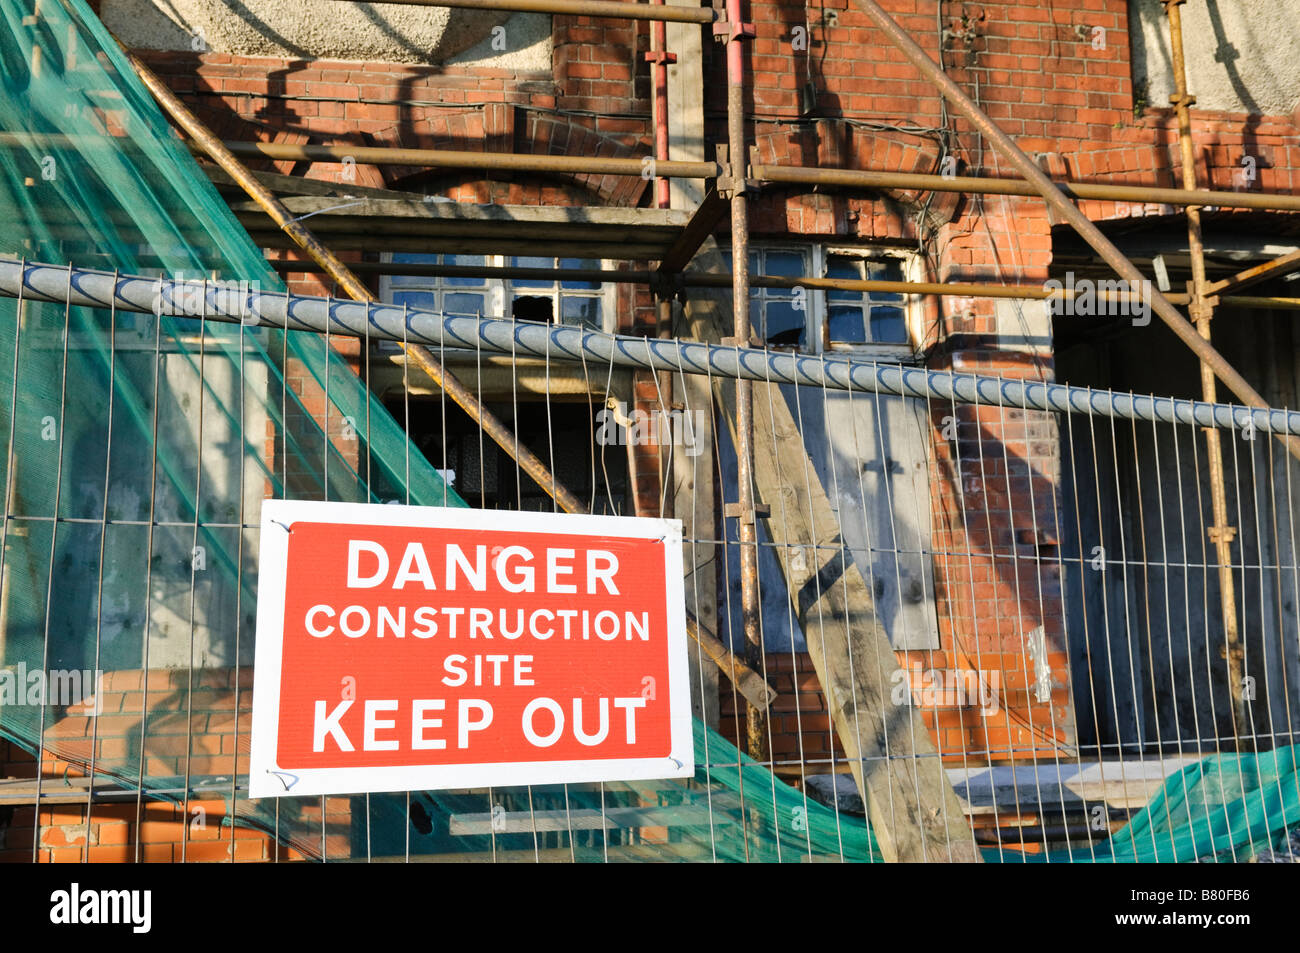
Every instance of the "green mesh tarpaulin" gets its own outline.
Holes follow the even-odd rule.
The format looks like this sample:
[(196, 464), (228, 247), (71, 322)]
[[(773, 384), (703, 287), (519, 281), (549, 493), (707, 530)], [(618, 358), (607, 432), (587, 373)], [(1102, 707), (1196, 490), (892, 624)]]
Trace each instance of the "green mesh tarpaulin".
[[(0, 300), (0, 430), (6, 515), (0, 631), (3, 664), (12, 671), (228, 670), (248, 665), (252, 659), (257, 517), (263, 496), (462, 505), (348, 366), (321, 338), (165, 316), (185, 302), (160, 302), (163, 317)], [(239, 278), (271, 291), (282, 285), (169, 127), (95, 16), (81, 3), (6, 2), (0, 4), (0, 223), (0, 254), (193, 279)], [(184, 785), (176, 758), (163, 756), (184, 713), (183, 733), (203, 733), (206, 724), (194, 721), (190, 679), (174, 677), (152, 697), (147, 716), (103, 713), (92, 740), (59, 735), (65, 706), (12, 703), (0, 708), (0, 731), (31, 748), (43, 736), (48, 750), (70, 761), (86, 761), (93, 748), (98, 772), (168, 791)], [(310, 413), (296, 391), (325, 395), (327, 414)], [(219, 784), (192, 758), (190, 782)]]
[(1105, 843), (1086, 849), (1055, 852), (1040, 858), (1055, 862), (1191, 862), (1195, 861), (1240, 862), (1263, 860), (1300, 861), (1293, 852), (1300, 849), (1292, 834), (1300, 822), (1300, 748), (1289, 746), (1258, 754), (1215, 755), (1191, 764), (1169, 777), (1151, 801)]
[[(740, 756), (723, 738), (697, 724), (701, 765), (695, 783), (601, 785), (347, 799), (342, 815), (316, 798), (253, 802), (242, 797), (232, 758), (208, 747), (250, 703), (258, 511), (265, 496), (464, 506), (349, 367), (318, 335), (213, 324), (167, 314), (175, 302), (161, 302), (161, 317), (0, 299), (0, 410), (5, 511), (0, 662), (11, 671), (104, 671), (117, 690), (103, 692), (118, 707), (91, 719), (65, 704), (0, 704), (0, 732), (27, 748), (53, 755), (163, 798), (226, 798), (228, 811), (311, 856), (556, 850), (599, 860), (650, 854), (663, 859), (872, 858), (866, 822), (825, 809)], [(2, 1), (0, 33), (0, 255), (179, 278), (257, 282), (265, 292), (283, 286), (168, 125), (94, 14), (80, 0)], [(510, 833), (520, 811), (549, 818), (549, 833)], [(167, 673), (166, 681), (131, 679), (143, 671)]]

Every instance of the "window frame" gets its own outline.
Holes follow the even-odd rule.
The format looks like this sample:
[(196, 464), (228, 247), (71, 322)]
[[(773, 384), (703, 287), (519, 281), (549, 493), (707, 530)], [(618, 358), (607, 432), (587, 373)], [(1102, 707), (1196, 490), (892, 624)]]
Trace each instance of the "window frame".
[[(829, 305), (825, 289), (817, 289), (816, 302), (812, 312), (814, 326), (809, 337), (817, 342), (819, 353), (846, 353), (855, 355), (879, 357), (893, 361), (910, 361), (919, 359), (917, 325), (921, 307), (921, 295), (902, 294), (898, 306), (902, 313), (904, 326), (908, 338), (907, 342), (833, 342), (829, 340)], [(914, 252), (892, 247), (870, 247), (817, 244), (813, 251), (815, 274), (823, 277), (827, 276), (829, 257), (846, 257), (869, 261), (887, 259), (899, 261), (902, 281), (916, 281), (919, 256)]]
[[(764, 345), (771, 348), (813, 354), (843, 354), (880, 359), (894, 363), (919, 361), (921, 355), (919, 330), (922, 318), (922, 295), (904, 294), (899, 303), (908, 337), (908, 342), (876, 342), (858, 343), (830, 342), (829, 337), (829, 307), (826, 288), (810, 288), (806, 298), (804, 348), (787, 345)], [(833, 256), (870, 260), (891, 259), (899, 261), (903, 281), (919, 281), (921, 260), (915, 252), (895, 247), (838, 245), (831, 243), (800, 243), (791, 240), (753, 241), (749, 248), (763, 255), (770, 251), (796, 254), (804, 259), (807, 277), (826, 277), (828, 259)], [(779, 295), (783, 289), (751, 288), (751, 295), (765, 304), (769, 293), (775, 290)]]
[[(512, 288), (515, 279), (500, 277), (484, 277), (485, 290), (484, 317), (512, 320), (506, 313), (508, 303), (513, 296), (550, 297), (552, 302), (552, 325), (565, 326), (562, 317), (562, 301), (566, 291), (575, 298), (598, 298), (601, 302), (601, 332), (617, 334), (617, 285), (612, 282), (600, 282), (595, 289), (566, 289), (561, 286), (562, 279), (554, 279), (551, 288)], [(444, 292), (444, 291), (477, 293), (479, 289), (468, 289), (463, 286), (444, 287), (440, 283), (446, 278), (426, 276), (413, 278), (418, 282), (427, 282), (428, 286), (408, 283), (394, 289), (391, 272), (385, 271), (380, 273), (379, 290), (380, 301), (392, 304), (394, 292), (409, 291)], [(563, 256), (547, 256), (501, 255), (482, 255), (486, 267), (506, 267), (510, 258), (549, 257), (558, 263)], [(592, 259), (600, 269), (610, 269), (614, 263), (606, 259)], [(382, 252), (381, 264), (392, 265), (392, 252)], [(430, 255), (457, 254), (453, 252), (430, 253)], [(567, 325), (573, 327), (586, 327), (586, 325)]]

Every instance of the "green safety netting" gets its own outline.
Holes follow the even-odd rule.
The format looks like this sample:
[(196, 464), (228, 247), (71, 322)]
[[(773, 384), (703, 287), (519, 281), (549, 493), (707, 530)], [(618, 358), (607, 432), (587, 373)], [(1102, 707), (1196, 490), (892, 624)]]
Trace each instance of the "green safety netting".
[(428, 792), (412, 795), (372, 795), (352, 807), (370, 819), (370, 838), (352, 844), (359, 858), (440, 857), (471, 850), (505, 861), (552, 860), (586, 862), (666, 861), (740, 862), (879, 861), (880, 856), (864, 816), (834, 811), (786, 784), (697, 719), (693, 722), (697, 768), (693, 780), (538, 786), (468, 793)]
[(1147, 805), (1132, 817), (1127, 825), (1103, 843), (1090, 848), (1053, 852), (1039, 859), (1061, 862), (1180, 862), (1207, 861), (1228, 862), (1261, 861), (1300, 862), (1300, 840), (1294, 833), (1300, 822), (1300, 747), (1289, 746), (1262, 753), (1213, 755), (1189, 765), (1169, 777)]
[[(316, 798), (250, 802), (210, 745), (209, 719), (227, 718), (250, 704), (258, 514), (264, 496), (464, 506), (342, 358), (318, 335), (202, 323), (183, 317), (145, 315), (0, 299), (0, 409), (5, 510), (0, 663), (10, 671), (102, 671), (120, 688), (122, 673), (169, 669), (167, 684), (151, 683), (146, 715), (139, 701), (100, 714), (94, 727), (67, 705), (0, 697), (0, 732), (26, 748), (85, 764), (93, 751), (95, 771), (168, 799), (225, 797), (231, 814), (267, 830), (310, 856), (538, 848), (539, 839), (489, 827), (487, 837), (447, 832), (476, 811), (512, 817), (519, 811), (578, 811), (575, 831), (538, 835), (553, 850), (647, 849), (662, 823), (661, 858), (776, 859), (779, 855), (870, 857), (864, 820), (838, 816), (747, 762), (722, 737), (699, 726), (699, 754), (720, 765), (701, 767), (695, 783), (527, 788), (474, 794), (352, 798), (343, 831)], [(259, 283), (262, 290), (282, 289), (280, 281), (175, 135), (107, 32), (81, 0), (3, 0), (0, 57), (4, 86), (0, 112), (0, 255), (128, 272)], [(632, 829), (610, 830), (590, 816), (641, 808), (654, 811)], [(305, 392), (328, 404), (330, 440)]]
[[(95, 771), (164, 799), (224, 798), (228, 816), (269, 831), (310, 857), (389, 857), (494, 852), (502, 859), (872, 861), (879, 857), (864, 817), (824, 807), (742, 755), (723, 737), (696, 720), (697, 772), (692, 780), (347, 797), (345, 811), (314, 798), (249, 801), (202, 740), (217, 724), (250, 704), (258, 514), (261, 498), (280, 497), (464, 506), (343, 359), (320, 336), (195, 321), (0, 299), (0, 477), (6, 514), (0, 599), (0, 665), (13, 670), (171, 671), (165, 688), (99, 716), (92, 738), (61, 729), (79, 723), (65, 704), (15, 704), (0, 697), (0, 734), (27, 748), (83, 764), (93, 752)], [(0, 0), (0, 223), (0, 255), (149, 274), (258, 282), (264, 291), (283, 286), (172, 131), (84, 0)], [(1299, 818), (1294, 748), (1265, 755), (1209, 759), (1170, 779), (1159, 797), (1104, 849), (1039, 857), (1051, 860), (1188, 860), (1278, 846)], [(327, 440), (315, 402), (322, 399), (335, 423)], [(987, 859), (1020, 859), (1019, 852), (987, 850)]]

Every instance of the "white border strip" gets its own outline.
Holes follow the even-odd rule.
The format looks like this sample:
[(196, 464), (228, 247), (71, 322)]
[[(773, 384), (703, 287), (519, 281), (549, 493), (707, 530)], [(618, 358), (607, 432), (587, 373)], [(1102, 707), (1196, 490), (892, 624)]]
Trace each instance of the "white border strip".
[[(262, 510), (249, 784), (251, 798), (526, 785), (693, 777), (695, 771), (689, 686), (682, 557), (682, 525), (680, 520), (393, 505), (264, 500)], [(604, 536), (662, 541), (667, 602), (670, 733), (672, 754), (669, 758), (519, 762), (509, 763), (283, 770), (277, 764), (278, 717), (280, 702), (289, 530), (298, 521), (367, 526), (395, 526)]]

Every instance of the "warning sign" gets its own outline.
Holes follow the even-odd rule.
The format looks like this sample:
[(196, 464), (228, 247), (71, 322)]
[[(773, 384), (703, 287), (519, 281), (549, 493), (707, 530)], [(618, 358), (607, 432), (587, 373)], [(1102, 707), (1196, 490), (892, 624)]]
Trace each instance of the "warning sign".
[(261, 797), (682, 777), (694, 774), (687, 665), (680, 522), (673, 520), (271, 500), (263, 503), (249, 795)]

